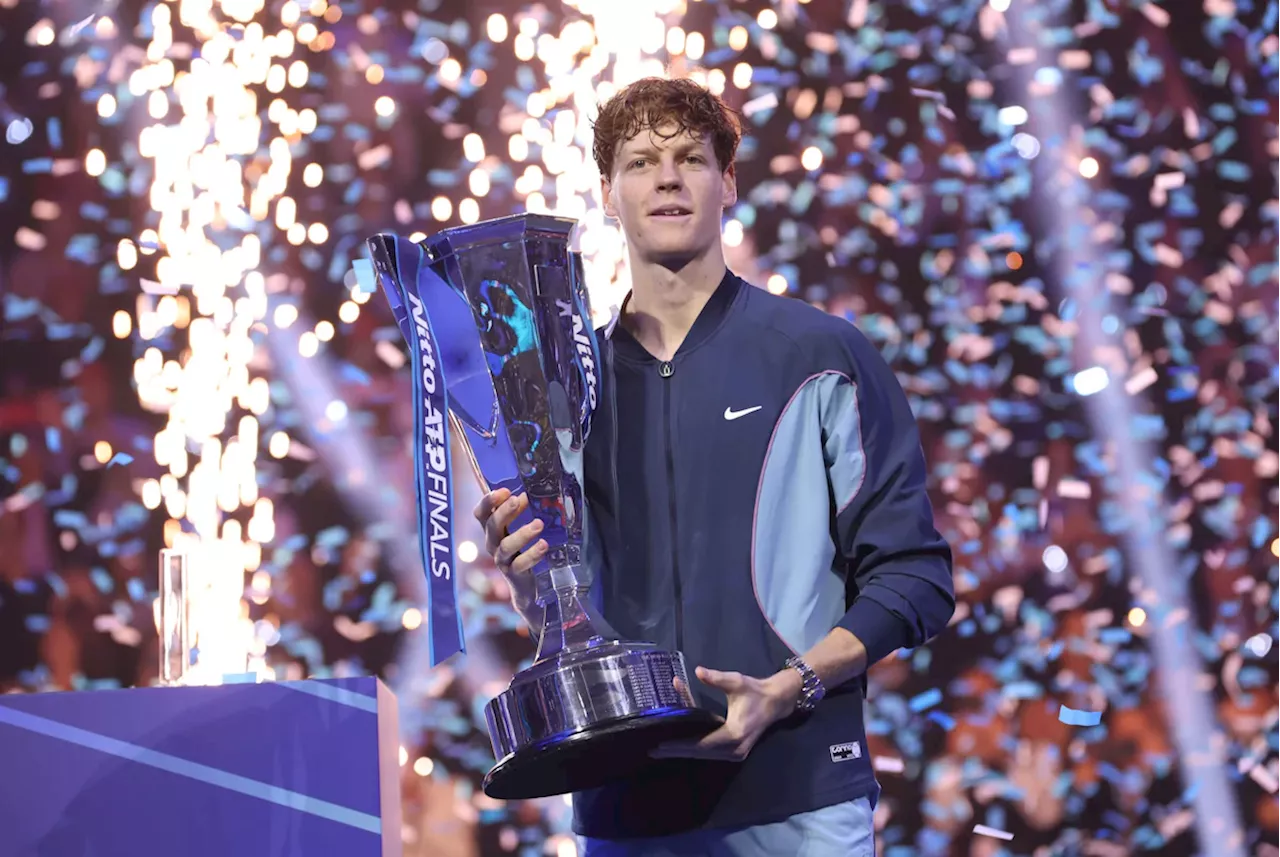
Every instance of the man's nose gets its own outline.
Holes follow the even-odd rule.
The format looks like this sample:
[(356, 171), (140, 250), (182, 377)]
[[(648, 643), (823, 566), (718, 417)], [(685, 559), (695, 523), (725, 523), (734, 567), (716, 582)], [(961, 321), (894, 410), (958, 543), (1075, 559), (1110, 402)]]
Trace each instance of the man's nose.
[(682, 179), (679, 171), (673, 162), (665, 162), (661, 165), (658, 177), (659, 187), (660, 190), (679, 190), (682, 186)]

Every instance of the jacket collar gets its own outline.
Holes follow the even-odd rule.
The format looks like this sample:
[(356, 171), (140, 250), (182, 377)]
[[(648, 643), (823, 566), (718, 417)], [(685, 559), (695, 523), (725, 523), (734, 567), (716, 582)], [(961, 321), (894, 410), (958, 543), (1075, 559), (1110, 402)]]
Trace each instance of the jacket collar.
[[(678, 355), (693, 350), (711, 337), (724, 321), (743, 286), (743, 281), (727, 268), (723, 278), (702, 309), (677, 351)], [(621, 355), (639, 360), (650, 361), (655, 360), (625, 328), (619, 324), (631, 296), (629, 291), (605, 329), (605, 338), (614, 343)]]

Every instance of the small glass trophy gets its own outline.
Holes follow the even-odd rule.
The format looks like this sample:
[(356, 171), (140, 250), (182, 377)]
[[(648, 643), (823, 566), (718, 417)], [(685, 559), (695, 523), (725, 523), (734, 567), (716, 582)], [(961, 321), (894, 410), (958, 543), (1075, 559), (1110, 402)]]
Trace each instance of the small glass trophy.
[(198, 651), (193, 642), (190, 630), (189, 593), (190, 580), (188, 554), (183, 550), (163, 549), (159, 556), (159, 605), (157, 623), (159, 634), (159, 680), (162, 685), (182, 685)]

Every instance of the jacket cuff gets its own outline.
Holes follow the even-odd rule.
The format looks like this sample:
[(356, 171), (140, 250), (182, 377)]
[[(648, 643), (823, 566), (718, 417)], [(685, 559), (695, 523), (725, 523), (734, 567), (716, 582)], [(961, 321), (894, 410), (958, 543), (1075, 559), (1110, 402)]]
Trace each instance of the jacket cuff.
[(869, 668), (897, 650), (910, 645), (910, 630), (906, 622), (875, 601), (863, 595), (856, 600), (837, 625), (856, 635), (867, 651), (867, 667)]

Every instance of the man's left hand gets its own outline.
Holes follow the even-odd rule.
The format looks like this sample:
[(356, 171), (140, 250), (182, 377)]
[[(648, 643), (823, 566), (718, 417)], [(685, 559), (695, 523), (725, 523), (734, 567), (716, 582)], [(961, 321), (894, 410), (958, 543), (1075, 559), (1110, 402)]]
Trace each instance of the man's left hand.
[(766, 729), (794, 712), (803, 681), (797, 671), (788, 668), (764, 679), (747, 676), (737, 672), (713, 670), (698, 666), (695, 674), (705, 684), (725, 692), (729, 701), (724, 725), (697, 741), (666, 742), (650, 753), (653, 758), (690, 758), (729, 761), (743, 761)]

